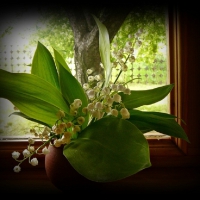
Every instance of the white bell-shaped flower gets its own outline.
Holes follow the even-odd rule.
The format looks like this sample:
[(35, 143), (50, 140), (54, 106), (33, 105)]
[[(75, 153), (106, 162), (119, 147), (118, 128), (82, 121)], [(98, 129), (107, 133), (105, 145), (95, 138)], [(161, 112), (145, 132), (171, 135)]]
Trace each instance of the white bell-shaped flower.
[(14, 151), (13, 153), (12, 151), (12, 156), (14, 159), (18, 159), (20, 155), (20, 153), (16, 151)]
[(26, 148), (23, 152), (24, 157), (28, 157), (30, 154), (30, 150), (29, 152)]
[(31, 165), (34, 166), (38, 165), (38, 161), (37, 158), (32, 158), (30, 162)]
[(88, 88), (89, 90), (89, 84), (88, 83), (84, 83), (83, 85), (83, 89), (87, 90)]
[(78, 124), (82, 125), (85, 121), (85, 118), (82, 116), (78, 117), (77, 120)]
[(88, 82), (93, 82), (95, 78), (93, 77), (95, 76), (88, 76)]
[(14, 172), (18, 173), (19, 172), (21, 171), (21, 167), (18, 165), (13, 168)]
[(130, 113), (129, 112), (126, 108), (122, 108), (120, 111), (120, 115), (121, 114), (123, 119), (129, 119), (130, 117)]
[(89, 75), (92, 74), (93, 70), (91, 69), (87, 69), (86, 73)]
[(118, 85), (116, 84), (112, 84), (111, 89), (114, 91), (118, 91)]
[(47, 154), (51, 151), (45, 146), (42, 150), (42, 153), (46, 155)]
[(129, 94), (131, 94), (131, 90), (129, 88), (125, 88), (123, 92), (125, 94), (131, 95)]
[(89, 111), (93, 110), (95, 107), (94, 103), (89, 103), (87, 107)]
[(117, 90), (120, 91), (124, 91), (125, 87), (123, 84), (119, 84), (117, 87)]
[(29, 137), (28, 140), (29, 144), (34, 144), (35, 140), (34, 139)]
[(114, 109), (113, 108), (110, 112), (110, 114), (116, 117), (118, 116), (118, 110)]
[(95, 96), (95, 91), (93, 89), (89, 89), (87, 92), (88, 97), (89, 99), (93, 99)]
[(101, 110), (103, 109), (103, 105), (102, 102), (96, 102), (95, 107), (96, 109)]
[(120, 95), (116, 93), (116, 94), (113, 95), (113, 100), (116, 102), (121, 102), (121, 96)]
[(76, 109), (82, 106), (82, 101), (79, 99), (75, 99), (74, 101), (74, 105)]

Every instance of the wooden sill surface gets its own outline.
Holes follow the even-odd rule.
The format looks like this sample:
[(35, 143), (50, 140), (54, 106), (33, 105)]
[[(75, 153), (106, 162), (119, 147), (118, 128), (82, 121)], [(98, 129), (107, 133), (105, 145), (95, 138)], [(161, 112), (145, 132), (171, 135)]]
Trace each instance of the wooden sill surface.
[[(129, 194), (163, 194), (178, 193), (179, 195), (183, 194), (192, 194), (199, 191), (200, 177), (199, 168), (195, 167), (186, 167), (182, 168), (178, 167), (173, 168), (165, 167), (159, 168), (153, 167), (144, 170), (123, 180), (119, 183), (117, 181), (107, 185), (108, 184), (103, 185), (100, 192), (110, 193)], [(25, 169), (19, 174), (12, 171), (1, 171), (0, 175), (1, 177), (0, 182), (1, 194), (14, 194), (21, 193), (25, 194), (29, 193), (36, 194), (63, 194), (63, 192), (58, 189), (51, 183), (46, 175), (45, 170), (40, 169), (36, 168), (30, 169)], [(66, 191), (67, 194), (73, 191)]]
[[(160, 193), (186, 192), (188, 193), (192, 191), (193, 193), (197, 191), (200, 184), (200, 156), (187, 156), (170, 140), (166, 139), (160, 140), (152, 140), (148, 140), (150, 149), (150, 157), (152, 165), (150, 168), (145, 169), (134, 175), (121, 181), (119, 185), (118, 181), (104, 187), (101, 192), (114, 192), (130, 194), (144, 194), (144, 192), (157, 194)], [(14, 173), (12, 168), (16, 165), (16, 161), (12, 159), (11, 154), (14, 150), (20, 152), (27, 147), (27, 143), (21, 141), (17, 142), (6, 141), (4, 142), (0, 142), (0, 183), (1, 193), (18, 193), (51, 194), (61, 194), (63, 193), (50, 182), (46, 174), (44, 166), (44, 156), (42, 155), (38, 156), (39, 164), (38, 166), (34, 167), (27, 163), (23, 163), (21, 173)]]

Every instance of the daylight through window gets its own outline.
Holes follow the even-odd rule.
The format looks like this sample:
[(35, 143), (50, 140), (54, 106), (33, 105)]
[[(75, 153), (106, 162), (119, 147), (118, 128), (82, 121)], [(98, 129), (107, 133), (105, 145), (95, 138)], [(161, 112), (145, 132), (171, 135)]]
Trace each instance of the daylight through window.
[[(0, 68), (11, 72), (22, 73), (30, 73), (31, 68), (31, 64), (38, 40), (52, 51), (52, 47), (59, 50), (62, 54), (69, 66), (75, 75), (75, 68), (73, 60), (73, 35), (65, 12), (60, 12), (56, 15), (52, 15), (47, 11), (42, 15), (38, 10), (23, 10), (17, 13), (8, 14), (4, 16), (4, 20), (1, 24), (0, 31)], [(114, 63), (114, 56), (115, 52), (126, 51), (126, 46), (131, 44), (134, 50), (134, 63), (128, 63), (128, 72), (121, 77), (126, 81), (130, 81), (129, 85), (130, 89), (138, 90), (149, 89), (168, 84), (169, 76), (169, 70), (167, 60), (166, 14), (165, 9), (156, 8), (154, 10), (148, 9), (144, 12), (140, 12), (135, 10), (129, 14), (125, 21), (111, 43), (111, 59)], [(14, 106), (8, 100), (0, 98), (0, 138), (9, 137), (15, 138), (18, 137), (28, 137), (33, 135), (30, 132), (31, 127), (37, 124), (15, 115), (11, 115), (15, 110)], [(143, 106), (137, 109), (152, 111), (160, 111), (169, 113), (169, 96), (161, 101), (149, 106)], [(155, 132), (145, 133), (147, 138), (164, 138), (165, 135)], [(113, 68), (117, 75), (118, 68)]]

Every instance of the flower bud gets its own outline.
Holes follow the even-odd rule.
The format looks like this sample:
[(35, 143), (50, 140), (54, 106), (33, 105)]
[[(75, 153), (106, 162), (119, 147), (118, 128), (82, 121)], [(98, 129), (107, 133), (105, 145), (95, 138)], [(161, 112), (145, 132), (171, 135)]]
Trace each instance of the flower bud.
[(24, 157), (28, 157), (30, 154), (30, 150), (29, 152), (26, 148), (23, 152)]
[(112, 115), (116, 117), (118, 116), (118, 110), (114, 109), (112, 109), (110, 113)]
[(82, 117), (78, 117), (77, 120), (78, 124), (82, 125), (85, 121), (85, 118), (81, 116)]
[(87, 94), (89, 99), (93, 99), (95, 96), (95, 91), (92, 89), (91, 89), (87, 91)]
[(103, 105), (102, 102), (96, 102), (95, 107), (96, 109), (101, 110), (103, 109)]
[(62, 140), (61, 139), (58, 139), (54, 140), (54, 146), (56, 147), (60, 147), (62, 144)]
[(60, 110), (57, 112), (57, 115), (58, 119), (65, 117), (65, 115), (64, 111)]
[(95, 106), (94, 107), (94, 103), (89, 103), (87, 107), (89, 111), (90, 110), (93, 110)]
[(106, 113), (110, 113), (111, 111), (111, 107), (107, 105), (106, 104), (104, 108)]
[(119, 84), (117, 87), (118, 91), (124, 91), (125, 88), (123, 84)]
[(78, 125), (74, 125), (73, 130), (74, 133), (79, 132), (80, 132), (81, 129), (80, 128)]
[(63, 122), (59, 124), (59, 128), (64, 129), (66, 127), (66, 123)]
[(46, 155), (47, 154), (51, 151), (45, 146), (42, 150), (42, 153)]
[(33, 167), (34, 166), (38, 165), (38, 161), (37, 158), (32, 158), (34, 159), (31, 159), (30, 163)]
[(121, 102), (121, 96), (118, 94), (114, 94), (113, 96), (113, 100), (116, 102)]
[(112, 84), (111, 89), (114, 91), (118, 91), (118, 85), (114, 84)]
[(94, 76), (88, 76), (88, 82), (93, 82), (94, 80)]
[(82, 110), (83, 113), (86, 114), (88, 113), (88, 108), (86, 107), (85, 106)]
[(35, 150), (34, 146), (28, 146), (27, 149), (31, 152), (33, 152)]
[(72, 122), (67, 122), (66, 124), (66, 128), (70, 128), (73, 124)]
[(19, 172), (21, 171), (21, 167), (17, 165), (18, 166), (16, 166), (13, 168), (14, 172), (18, 173)]
[(123, 92), (125, 93), (123, 94), (126, 94), (130, 95), (131, 94), (131, 90), (129, 88), (125, 88)]
[(76, 109), (82, 106), (82, 101), (79, 99), (75, 99), (74, 101), (74, 105)]
[(91, 69), (87, 69), (86, 73), (89, 75), (92, 74), (93, 70)]
[(83, 89), (87, 90), (88, 88), (89, 90), (89, 84), (88, 83), (84, 83), (83, 85)]
[(18, 159), (20, 155), (20, 153), (15, 151), (12, 153), (12, 157), (15, 159)]
[(72, 133), (67, 131), (65, 132), (64, 132), (63, 136), (66, 138), (71, 138), (72, 134)]
[(122, 108), (120, 111), (120, 115), (121, 114), (123, 119), (129, 119), (130, 117), (130, 113), (129, 112), (126, 108)]
[(28, 141), (29, 143), (30, 144), (34, 144), (35, 140), (34, 139), (29, 137)]
[(100, 119), (101, 117), (101, 112), (99, 110), (95, 110), (92, 112), (92, 116), (95, 118)]

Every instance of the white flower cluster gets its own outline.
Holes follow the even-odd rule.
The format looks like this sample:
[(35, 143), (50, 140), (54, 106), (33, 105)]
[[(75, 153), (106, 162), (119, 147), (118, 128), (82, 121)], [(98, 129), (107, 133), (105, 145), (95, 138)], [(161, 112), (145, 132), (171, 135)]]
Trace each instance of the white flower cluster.
[[(112, 83), (107, 87), (102, 87), (103, 85), (102, 79), (96, 79), (97, 75), (96, 75), (92, 78), (93, 69), (88, 69), (87, 71), (88, 79), (88, 83), (84, 83), (83, 86), (84, 90), (85, 90), (87, 95), (90, 102), (87, 107), (83, 108), (82, 111), (84, 113), (89, 112), (90, 116), (98, 120), (102, 118), (105, 114), (110, 115), (116, 116), (117, 118), (120, 114), (123, 119), (127, 119), (131, 117), (128, 111), (124, 106), (121, 99), (119, 92), (123, 92), (125, 94), (130, 95), (131, 93), (130, 89), (123, 84), (122, 83), (116, 84), (118, 83)], [(92, 82), (97, 81), (96, 86), (93, 86)]]
[[(133, 63), (135, 60), (134, 50), (133, 46), (134, 46), (133, 42), (129, 41), (127, 41), (124, 47), (125, 48), (123, 48), (119, 50), (115, 50), (119, 47), (118, 46), (115, 42), (113, 45), (114, 49), (112, 53), (112, 57), (117, 60), (119, 60), (114, 62), (113, 63), (112, 67), (116, 68), (119, 63), (120, 66), (122, 71), (126, 72), (128, 70), (127, 61), (129, 61)], [(132, 35), (127, 36), (131, 39), (132, 37)]]
[[(14, 172), (18, 172), (17, 173), (21, 171), (21, 169), (20, 164), (25, 160), (28, 158), (29, 159), (29, 163), (33, 166), (39, 165), (38, 164), (38, 159), (36, 157), (31, 159), (32, 155), (39, 152), (37, 152), (39, 148), (35, 150), (35, 147), (32, 145), (36, 142), (35, 141), (33, 138), (29, 138), (28, 140), (29, 144), (26, 150), (25, 148), (22, 153), (23, 155), (23, 159), (19, 160), (20, 154), (20, 153), (16, 151), (12, 152), (12, 156), (14, 160), (15, 158), (15, 160), (20, 163), (13, 168)], [(49, 149), (47, 149), (47, 147), (43, 145), (40, 148), (43, 146), (42, 153), (40, 154), (45, 154), (45, 155), (49, 153)]]

